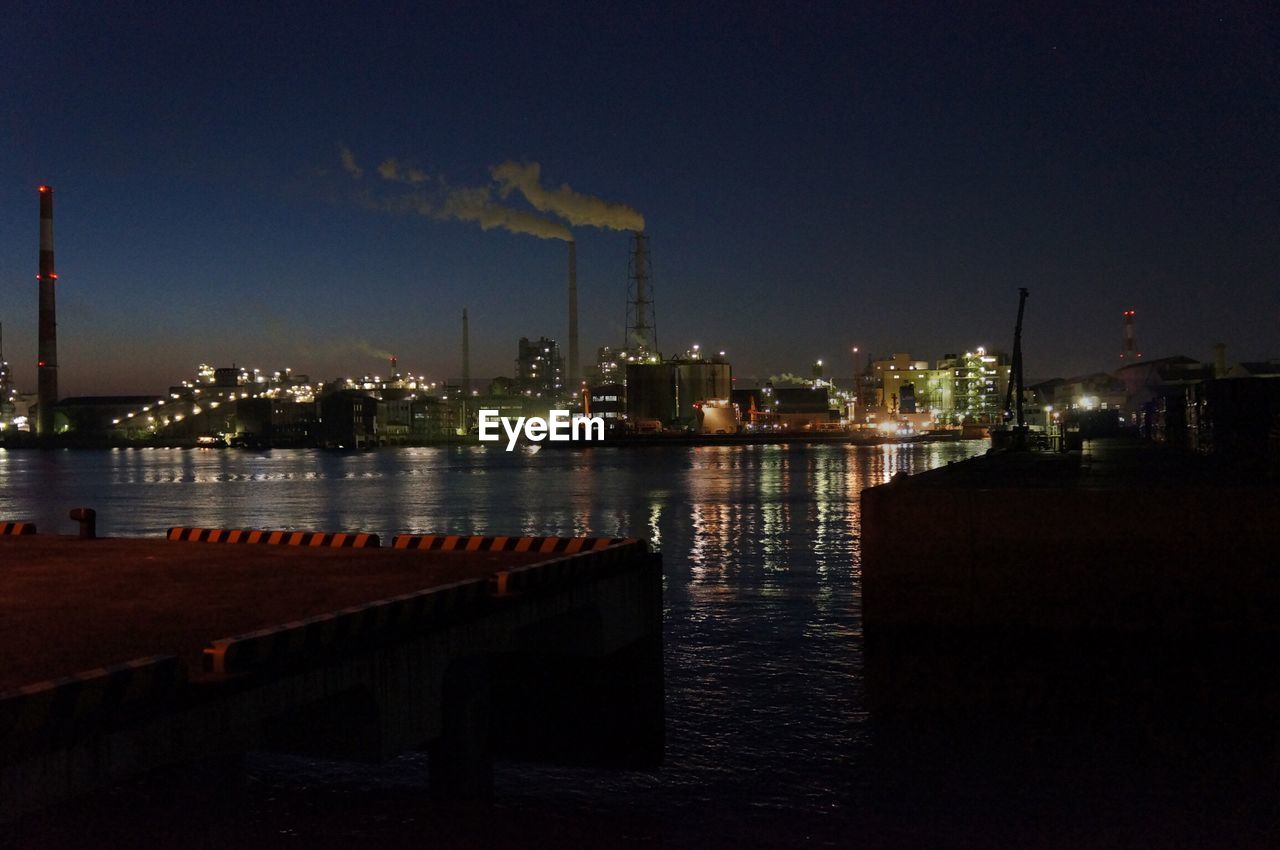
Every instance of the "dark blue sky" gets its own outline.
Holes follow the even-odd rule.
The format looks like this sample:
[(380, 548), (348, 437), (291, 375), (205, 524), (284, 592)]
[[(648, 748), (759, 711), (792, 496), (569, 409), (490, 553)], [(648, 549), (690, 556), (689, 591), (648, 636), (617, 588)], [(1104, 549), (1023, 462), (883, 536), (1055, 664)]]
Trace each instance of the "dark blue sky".
[[(565, 244), (462, 223), (373, 210), (358, 194), (386, 190), (373, 169), (393, 156), (455, 186), (486, 186), (491, 166), (506, 160), (541, 162), (544, 181), (633, 206), (645, 215), (652, 244), (660, 344), (668, 353), (694, 342), (729, 351), (740, 376), (802, 370), (816, 356), (849, 373), (849, 347), (929, 358), (977, 345), (1008, 346), (1019, 285), (1031, 288), (1025, 341), (1030, 375), (1048, 377), (1116, 366), (1122, 309), (1137, 308), (1139, 345), (1148, 356), (1184, 353), (1208, 359), (1220, 339), (1233, 360), (1280, 356), (1280, 18), (1273, 3), (1038, 9), (1035, 4), (885, 5), (712, 4), (585, 6), (347, 6), (313, 3), (208, 10), (196, 4), (7, 4), (0, 40), (5, 78), (0, 88), (0, 310), (6, 354), (24, 388), (34, 388), (38, 183), (55, 186), (62, 392), (151, 392), (190, 374), (199, 361), (293, 368), (320, 377), (386, 370), (369, 351), (395, 350), (404, 366), (436, 377), (459, 375), (459, 312), (470, 308), (475, 375), (509, 374), (519, 335), (564, 337)], [(625, 232), (582, 228), (577, 230), (584, 350), (621, 341), (628, 241)], [(367, 173), (357, 182), (340, 167), (339, 143), (349, 147)]]

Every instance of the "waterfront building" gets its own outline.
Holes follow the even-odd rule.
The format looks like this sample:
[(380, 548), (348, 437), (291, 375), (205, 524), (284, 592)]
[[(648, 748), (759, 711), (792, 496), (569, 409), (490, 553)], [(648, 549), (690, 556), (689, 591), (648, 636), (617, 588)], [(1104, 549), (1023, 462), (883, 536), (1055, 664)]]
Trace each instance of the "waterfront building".
[(946, 369), (951, 373), (953, 380), (952, 396), (953, 400), (952, 416), (960, 422), (993, 423), (1003, 421), (1004, 405), (1011, 374), (1011, 358), (1005, 353), (979, 347), (960, 356), (949, 355), (938, 362), (939, 369)]
[(1090, 411), (1097, 410), (1123, 411), (1127, 398), (1125, 384), (1118, 378), (1106, 373), (1099, 372), (1062, 380), (1053, 389), (1052, 402), (1054, 409), (1064, 414), (1074, 410)]
[(607, 420), (617, 420), (625, 416), (626, 410), (626, 403), (625, 386), (621, 383), (607, 383), (591, 387), (589, 395), (589, 414), (599, 416)]
[(541, 337), (531, 342), (528, 338), (521, 338), (518, 347), (515, 382), (517, 392), (526, 396), (550, 398), (560, 395), (564, 389), (564, 363), (558, 345), (554, 340), (545, 337)]
[(871, 374), (875, 382), (875, 394), (873, 407), (882, 409), (891, 414), (899, 413), (903, 383), (911, 383), (914, 387), (920, 377), (919, 373), (926, 372), (929, 368), (928, 362), (924, 360), (912, 359), (908, 353), (894, 353), (892, 357), (875, 360), (871, 363)]
[(1179, 355), (1136, 362), (1122, 367), (1113, 374), (1125, 387), (1124, 416), (1129, 422), (1141, 424), (1167, 396), (1174, 395), (1183, 396), (1187, 387), (1214, 376), (1214, 367), (1189, 357)]

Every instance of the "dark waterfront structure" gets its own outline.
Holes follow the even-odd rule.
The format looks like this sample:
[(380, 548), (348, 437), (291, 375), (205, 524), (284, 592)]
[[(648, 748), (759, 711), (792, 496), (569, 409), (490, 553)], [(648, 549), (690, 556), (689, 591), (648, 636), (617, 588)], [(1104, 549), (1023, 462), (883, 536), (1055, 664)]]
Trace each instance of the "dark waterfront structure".
[(1160, 793), (1208, 819), (1232, 810), (1241, 823), (1265, 822), (1274, 815), (1274, 776), (1280, 753), (1273, 712), (1280, 690), (1272, 673), (1280, 659), (1280, 578), (1275, 569), (1274, 529), (1280, 526), (1278, 483), (1255, 468), (1247, 477), (1218, 461), (1127, 439), (1099, 439), (1072, 453), (997, 452), (869, 489), (862, 492), (863, 606), (869, 698), (892, 769), (907, 775), (946, 764), (947, 781), (1002, 796), (1031, 780), (1064, 807), (1101, 790), (1160, 785)]
[(627, 363), (624, 370), (625, 378), (626, 408), (627, 417), (633, 422), (644, 420), (656, 421), (664, 426), (677, 419), (676, 370), (673, 363), (650, 363)]
[(130, 413), (155, 400), (153, 396), (95, 396), (93, 397), (70, 397), (60, 401), (55, 412), (65, 418), (67, 428), (71, 433), (90, 434), (107, 434), (119, 426), (117, 424)]
[(377, 417), (380, 402), (375, 397), (359, 391), (338, 391), (325, 396), (319, 401), (322, 438), (321, 445), (333, 448), (360, 448), (377, 444)]
[(0, 632), (14, 659), (0, 673), (0, 821), (169, 765), (231, 757), (250, 749), (375, 761), (410, 748), (428, 747), (432, 793), (440, 797), (481, 798), (491, 792), (493, 755), (548, 762), (631, 768), (657, 766), (664, 756), (661, 560), (637, 540), (539, 537), (396, 536), (388, 549), (372, 534), (174, 528), (165, 539), (82, 540), (25, 533), (31, 526), (0, 524), (0, 559), (22, 559), (24, 570), (0, 570)]
[(38, 342), (38, 411), (35, 431), (39, 438), (48, 439), (54, 435), (54, 408), (58, 400), (58, 377), (55, 287), (57, 276), (55, 269), (53, 226), (53, 189), (43, 184), (39, 187), (40, 207), (39, 293)]
[(1275, 481), (1268, 481), (1258, 468), (1247, 478), (1209, 458), (1163, 449), (1129, 438), (1089, 440), (1081, 453), (995, 453), (864, 491), (864, 618), (869, 630), (911, 628), (1029, 629), (1166, 633), (1224, 630), (1242, 634), (1273, 630), (1280, 624), (1280, 585), (1269, 566), (1274, 554), (1273, 529), (1280, 527), (1280, 502)]
[(721, 357), (687, 357), (658, 362), (627, 363), (624, 369), (625, 381), (626, 416), (632, 420), (656, 420), (664, 426), (688, 428), (697, 422), (695, 406), (711, 400), (728, 400), (732, 392), (732, 366)]

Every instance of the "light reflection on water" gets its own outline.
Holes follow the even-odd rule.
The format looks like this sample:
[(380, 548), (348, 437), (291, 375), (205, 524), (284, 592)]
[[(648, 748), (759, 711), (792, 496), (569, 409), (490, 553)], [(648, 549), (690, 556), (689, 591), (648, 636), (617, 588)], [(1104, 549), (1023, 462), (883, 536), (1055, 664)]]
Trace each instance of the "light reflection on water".
[[(452, 533), (645, 536), (663, 551), (666, 574), (668, 763), (662, 770), (638, 775), (508, 765), (499, 773), (499, 793), (608, 809), (614, 801), (668, 807), (713, 800), (728, 805), (818, 812), (839, 809), (859, 783), (865, 717), (860, 684), (859, 551), (859, 493), (865, 487), (981, 452), (985, 443), (874, 446), (757, 446), (517, 452), (472, 448), (418, 448), (361, 453), (126, 450), (95, 452), (0, 452), (0, 519), (32, 519), (45, 531), (73, 532), (66, 510), (81, 505), (98, 509), (100, 534), (155, 536), (171, 525)], [(350, 795), (368, 794), (369, 818), (379, 817), (376, 788), (419, 775), (417, 755), (380, 768), (315, 773), (287, 760), (259, 762), (256, 769), (275, 786), (351, 783)], [(257, 814), (266, 821), (289, 819), (264, 798)]]

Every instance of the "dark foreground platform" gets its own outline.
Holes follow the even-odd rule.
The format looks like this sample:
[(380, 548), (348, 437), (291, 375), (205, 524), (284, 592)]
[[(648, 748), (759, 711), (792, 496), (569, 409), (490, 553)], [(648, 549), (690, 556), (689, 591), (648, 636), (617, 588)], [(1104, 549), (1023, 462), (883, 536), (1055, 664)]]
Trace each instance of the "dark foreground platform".
[(1215, 466), (1204, 458), (1168, 452), (1136, 441), (1102, 440), (1087, 442), (1082, 453), (1058, 455), (1035, 453), (989, 454), (863, 491), (863, 614), (868, 631), (931, 628), (1145, 633), (1179, 635), (1201, 631), (1247, 633), (1280, 631), (1280, 575), (1275, 556), (1275, 529), (1280, 528), (1280, 486)]
[(913, 787), (926, 775), (940, 774), (947, 793), (982, 787), (990, 799), (1015, 800), (1029, 789), (1074, 806), (1094, 788), (1125, 804), (1112, 804), (1134, 823), (1150, 820), (1167, 831), (1170, 815), (1186, 820), (1171, 833), (1212, 837), (1199, 846), (1251, 846), (1277, 826), (1276, 778), (1280, 778), (1280, 687), (1273, 673), (1280, 661), (1280, 571), (1275, 554), (1275, 529), (1280, 527), (1280, 493), (1275, 484), (1190, 456), (1131, 441), (1092, 441), (1078, 454), (991, 454), (866, 490), (862, 493), (864, 670), (868, 698), (886, 773)]
[(326, 548), (334, 536), (291, 535), (305, 545), (288, 545), (289, 533), (262, 543), (63, 538), (34, 535), (0, 538), (0, 637), (7, 651), (0, 673), (0, 820), (163, 766), (259, 749), (377, 760), (410, 748), (430, 746), (433, 784), (446, 793), (483, 797), (489, 786), (492, 754), (504, 751), (535, 759), (639, 766), (657, 763), (662, 753), (661, 563), (642, 541), (574, 538), (398, 537), (391, 548)]
[(467, 580), (486, 580), (499, 570), (547, 559), (538, 553), (392, 550), (387, 548), (337, 549), (285, 546), (224, 546), (153, 539), (95, 539), (38, 535), (0, 538), (0, 642), (7, 658), (0, 670), (0, 692), (145, 656), (174, 655), (196, 673), (202, 669), (202, 651), (215, 640), (395, 596)]

